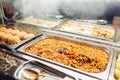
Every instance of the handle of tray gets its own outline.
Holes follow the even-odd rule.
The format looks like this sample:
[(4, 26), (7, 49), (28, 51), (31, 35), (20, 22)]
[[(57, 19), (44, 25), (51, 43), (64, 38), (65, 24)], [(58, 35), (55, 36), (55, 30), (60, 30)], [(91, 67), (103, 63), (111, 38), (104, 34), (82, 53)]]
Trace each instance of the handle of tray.
[(22, 79), (19, 79), (18, 75), (17, 77), (19, 71), (23, 68), (21, 67), (24, 67), (26, 64), (32, 62), (30, 61), (26, 61), (24, 62), (20, 65), (19, 66), (14, 73), (14, 75), (13, 75), (15, 79), (20, 80)]

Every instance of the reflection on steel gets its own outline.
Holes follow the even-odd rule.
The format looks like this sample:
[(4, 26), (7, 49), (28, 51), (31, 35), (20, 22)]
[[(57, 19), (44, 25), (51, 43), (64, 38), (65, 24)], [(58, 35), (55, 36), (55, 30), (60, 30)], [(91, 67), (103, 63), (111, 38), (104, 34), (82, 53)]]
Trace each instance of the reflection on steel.
[(3, 2), (4, 1), (0, 0), (1, 8), (3, 16), (5, 19), (6, 20), (10, 21), (15, 19), (15, 18), (19, 13), (20, 12), (15, 12), (15, 15), (12, 16), (12, 18), (7, 18), (5, 15), (3, 4)]
[(4, 19), (3, 14), (4, 16), (3, 11), (2, 7), (3, 9), (2, 1), (0, 0), (0, 7), (1, 15), (0, 15), (2, 20), (2, 24), (4, 24)]

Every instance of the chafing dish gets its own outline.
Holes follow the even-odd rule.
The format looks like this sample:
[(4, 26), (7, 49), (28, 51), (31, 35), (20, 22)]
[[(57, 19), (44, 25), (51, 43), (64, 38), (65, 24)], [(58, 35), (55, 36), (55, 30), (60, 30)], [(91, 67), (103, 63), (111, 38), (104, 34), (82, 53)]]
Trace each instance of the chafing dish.
[(112, 39), (113, 40), (115, 36), (115, 31), (116, 31), (113, 27), (109, 26), (101, 25), (94, 24), (86, 23), (81, 22), (72, 20), (69, 20), (63, 23), (64, 24), (58, 25), (58, 26), (54, 28), (56, 30), (70, 33), (75, 34), (81, 35), (85, 36), (92, 37), (100, 39)]
[(57, 70), (49, 66), (39, 62), (35, 61), (28, 61), (19, 66), (19, 68), (15, 71), (14, 76), (16, 79), (20, 79), (25, 80), (27, 79), (32, 80), (37, 80), (35, 79), (40, 80), (78, 80), (76, 77), (76, 79), (73, 77), (64, 73), (59, 70)]
[(28, 27), (30, 28), (27, 27), (29, 26), (21, 26), (17, 24), (13, 24), (15, 25), (0, 25), (0, 43), (10, 45), (17, 44), (21, 42), (34, 36), (37, 34), (38, 34), (38, 33), (37, 29), (33, 28)]
[(109, 80), (119, 80), (120, 78), (120, 65), (119, 67), (120, 61), (120, 52), (118, 50), (114, 55), (114, 57), (112, 63), (111, 70), (110, 71)]
[[(72, 67), (61, 64), (57, 62), (53, 61), (40, 57), (37, 56), (32, 54), (27, 54), (29, 53), (25, 52), (25, 48), (29, 47), (29, 46), (33, 45), (39, 41), (44, 39), (47, 38), (52, 37), (56, 37), (60, 38), (60, 37), (52, 35), (48, 34), (50, 35), (46, 34), (47, 35), (44, 34), (43, 36), (39, 36), (33, 39), (32, 38), (30, 42), (29, 40), (29, 42), (24, 44), (23, 42), (23, 44), (18, 46), (16, 49), (17, 51), (22, 52), (24, 52), (22, 53), (27, 55), (38, 59), (47, 61), (51, 63), (56, 64), (64, 68), (66, 68), (75, 72), (84, 74), (98, 79), (102, 79), (107, 80), (109, 75), (110, 67), (111, 69), (112, 62), (114, 51), (114, 50), (110, 48), (111, 49), (104, 47), (103, 49), (102, 47), (103, 51), (104, 51), (108, 53), (109, 57), (108, 63), (105, 70), (101, 72), (97, 73), (92, 73), (81, 70), (76, 69)], [(71, 39), (69, 38), (71, 42), (73, 41), (74, 42), (75, 41), (79, 43), (81, 43), (81, 41), (77, 39), (74, 39), (74, 41), (71, 37)], [(62, 41), (66, 40), (66, 38), (61, 38), (64, 40)], [(100, 46), (95, 46), (98, 47)]]
[(18, 20), (15, 22), (20, 23), (27, 24), (37, 26), (41, 28), (44, 28), (47, 29), (45, 28), (50, 29), (54, 27), (63, 22), (62, 20), (53, 18), (46, 18), (48, 19), (44, 18), (38, 19), (37, 18), (29, 17), (27, 18)]
[(13, 71), (17, 69), (16, 68), (24, 61), (20, 59), (21, 58), (16, 57), (14, 53), (16, 53), (11, 51), (13, 50), (8, 47), (4, 45), (1, 45), (0, 43), (0, 65), (1, 63), (0, 69), (0, 73), (5, 74), (3, 75), (14, 76), (12, 74), (15, 72)]

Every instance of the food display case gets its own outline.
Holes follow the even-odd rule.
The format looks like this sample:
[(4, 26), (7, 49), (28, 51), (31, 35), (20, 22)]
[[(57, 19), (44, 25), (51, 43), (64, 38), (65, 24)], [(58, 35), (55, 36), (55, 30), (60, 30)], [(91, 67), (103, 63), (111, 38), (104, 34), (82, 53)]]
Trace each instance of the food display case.
[[(59, 25), (50, 29), (44, 28), (39, 27), (34, 25), (30, 25), (26, 23), (27, 27), (23, 28), (26, 29), (30, 27), (28, 26), (32, 26), (33, 29), (37, 27), (38, 31), (38, 35), (32, 36), (32, 38), (28, 39), (25, 41), (18, 43), (14, 48), (10, 46), (10, 47), (18, 52), (17, 55), (22, 55), (22, 56), (19, 56), (23, 58), (23, 56), (24, 55), (26, 55), (28, 57), (30, 57), (31, 58), (26, 60), (30, 60), (35, 59), (35, 60), (49, 63), (51, 65), (52, 63), (54, 70), (56, 65), (63, 69), (67, 70), (66, 69), (72, 73), (77, 75), (76, 77), (72, 76), (65, 72), (65, 74), (69, 75), (73, 80), (75, 80), (75, 78), (82, 79), (84, 80), (86, 78), (92, 80), (96, 80), (100, 79), (103, 80), (112, 79), (110, 78), (115, 79), (114, 74), (115, 64), (117, 57), (115, 56), (117, 53), (115, 49), (116, 49), (116, 45), (115, 47), (114, 42), (115, 40), (117, 41), (116, 32), (113, 28), (109, 28), (113, 33), (115, 35), (110, 35), (113, 36), (108, 38), (94, 37), (94, 36), (92, 37), (88, 35), (78, 34), (77, 33), (61, 31), (56, 29), (56, 28), (65, 23), (62, 23)], [(23, 73), (22, 75), (21, 73), (25, 71), (23, 71), (18, 68), (17, 67), (18, 71), (13, 77), (19, 78), (23, 77)], [(15, 33), (16, 29), (17, 28), (10, 28), (8, 27), (8, 29), (14, 30)], [(5, 27), (1, 27), (1, 30), (5, 28), (6, 30), (7, 28)], [(21, 67), (25, 68), (28, 63), (24, 66)], [(28, 72), (31, 71), (31, 67), (30, 70), (28, 68)], [(19, 25), (24, 25), (20, 23), (19, 23)], [(54, 73), (53, 75), (57, 76), (55, 75), (58, 75)], [(108, 44), (111, 42), (113, 44)], [(107, 42), (107, 44), (103, 43), (106, 42)], [(59, 80), (59, 78), (57, 79), (54, 80)], [(116, 77), (116, 73), (115, 71), (115, 75)], [(84, 75), (84, 77), (80, 77)], [(35, 53), (34, 51), (35, 49)]]
[[(115, 64), (117, 57), (114, 55), (117, 55), (116, 49), (117, 50), (119, 49), (117, 44), (119, 43), (116, 36), (120, 36), (117, 33), (118, 30), (114, 30), (111, 26), (109, 29), (107, 25), (107, 27), (112, 33), (114, 35), (111, 35), (112, 37), (105, 38), (101, 37), (96, 37), (89, 35), (80, 34), (72, 32), (67, 32), (56, 29), (68, 21), (64, 21), (64, 22), (50, 29), (46, 28), (42, 28), (35, 25), (31, 25), (26, 23), (22, 24), (23, 23), (17, 23), (20, 25), (27, 25), (24, 29), (20, 29), (20, 31), (19, 32), (23, 30), (31, 27), (33, 29), (38, 29), (38, 33), (34, 32), (34, 30), (32, 30), (33, 32), (33, 33), (37, 34), (26, 40), (15, 45), (15, 47), (10, 47), (18, 52), (17, 55), (21, 55), (20, 57), (24, 58), (23, 54), (24, 55), (28, 57), (30, 57), (31, 58), (26, 60), (30, 60), (34, 59), (41, 62), (46, 62), (50, 64), (55, 69), (59, 67), (62, 70), (68, 71), (68, 72), (63, 73), (68, 75), (73, 79), (78, 78), (78, 80), (85, 79), (96, 80), (100, 79), (103, 80), (112, 79), (110, 78), (115, 79), (114, 74), (115, 68)], [(18, 34), (18, 28), (12, 27), (1, 27), (1, 30), (4, 29), (2, 30), (6, 29), (7, 33), (12, 34), (9, 30), (12, 30)], [(17, 75), (12, 77), (20, 78), (23, 77), (21, 73), (24, 72), (18, 68), (17, 67), (18, 71), (16, 74)], [(73, 74), (76, 74), (76, 76), (73, 76), (69, 75), (69, 71)], [(27, 63), (25, 66), (22, 66), (23, 68), (26, 67)], [(103, 27), (101, 28), (106, 28), (106, 25), (105, 27), (101, 25)], [(28, 69), (28, 73), (30, 71), (32, 71)], [(53, 75), (56, 75), (54, 76), (58, 75), (54, 73)], [(54, 80), (60, 80), (58, 79), (54, 78), (56, 79)], [(115, 71), (115, 75), (116, 77), (116, 73)], [(88, 25), (90, 24), (85, 23)], [(82, 22), (77, 22), (80, 23)], [(28, 32), (29, 33), (32, 31)], [(7, 30), (8, 29), (9, 29), (8, 31)], [(34, 51), (35, 49), (35, 53)], [(19, 74), (20, 72), (20, 76)]]
[[(117, 53), (117, 49), (119, 52), (118, 42), (119, 44), (119, 42), (116, 36), (119, 36), (118, 31), (115, 30), (114, 37), (106, 39), (107, 38), (103, 38), (97, 37), (99, 38), (93, 37), (80, 35), (69, 32), (60, 31), (55, 29), (53, 29), (57, 27), (55, 27), (51, 29), (45, 29), (41, 28), (39, 29), (42, 34), (38, 35), (31, 39), (30, 39), (24, 43), (21, 44), (17, 46), (15, 50), (16, 50), (22, 54), (29, 56), (42, 61), (46, 61), (52, 64), (54, 64), (60, 66), (62, 68), (68, 69), (69, 70), (73, 72), (71, 73), (79, 74), (81, 77), (81, 74), (84, 74), (85, 76), (84, 78), (78, 77), (79, 79), (83, 79), (83, 80), (88, 77), (90, 77), (94, 79), (99, 79), (104, 80), (111, 79), (109, 80), (114, 79), (114, 80), (116, 79), (114, 73), (115, 75), (114, 71), (116, 63), (117, 56), (115, 56)], [(86, 70), (81, 67), (80, 69), (74, 68), (76, 67), (70, 67), (73, 65), (67, 65), (65, 64), (69, 63), (69, 58), (64, 55), (70, 52), (71, 55), (68, 56), (73, 57), (72, 54), (73, 52), (73, 54), (78, 50), (69, 51), (69, 49), (63, 48), (66, 42), (69, 44), (71, 44), (75, 42), (77, 44), (85, 44), (89, 45), (89, 48), (85, 48), (88, 49), (85, 51), (89, 51), (90, 46), (100, 48), (104, 51), (109, 55), (108, 62), (106, 68), (101, 72), (90, 72), (90, 70)], [(65, 63), (64, 60), (62, 61), (64, 62), (57, 60), (52, 59), (54, 58), (61, 58), (59, 57), (55, 57), (47, 56), (51, 53), (52, 53), (51, 51), (59, 56), (63, 57), (67, 57), (62, 59), (66, 59), (65, 60)], [(58, 50), (57, 47), (57, 46), (55, 48), (52, 46), (58, 45), (53, 43), (56, 42), (61, 45), (63, 44), (58, 42), (61, 41), (63, 41), (64, 44), (63, 45), (62, 48), (60, 45)], [(88, 61), (89, 58), (85, 56), (83, 57), (82, 56), (84, 55), (81, 55), (81, 58), (79, 55), (80, 61), (83, 58), (83, 63), (85, 63), (85, 66), (89, 66), (84, 62), (84, 59), (85, 57)], [(55, 37), (55, 40), (58, 39), (58, 40), (58, 41), (56, 41), (51, 42), (52, 39), (53, 41)], [(44, 44), (44, 40), (47, 40), (47, 39), (49, 40), (45, 42), (48, 44)], [(71, 48), (71, 46), (76, 47), (72, 45), (70, 46), (68, 45), (69, 48)], [(94, 55), (98, 52), (94, 53), (94, 52), (90, 55), (94, 54)], [(110, 29), (114, 31), (113, 27), (112, 29), (111, 27)], [(85, 49), (83, 49), (79, 52), (83, 51)], [(37, 41), (38, 43), (40, 45), (37, 45)], [(59, 50), (61, 54), (58, 54), (59, 52)], [(31, 50), (35, 50), (35, 52), (33, 51)], [(99, 56), (103, 53), (97, 55), (99, 55)], [(52, 56), (55, 54), (51, 54)], [(55, 50), (57, 51), (54, 52), (54, 50)], [(47, 55), (46, 57), (44, 56)], [(117, 43), (117, 47), (116, 45)], [(51, 46), (49, 45), (53, 45)], [(43, 47), (43, 51), (42, 49)], [(44, 50), (45, 48), (45, 52)], [(71, 64), (73, 64), (72, 62)], [(59, 25), (58, 26), (59, 28)], [(77, 64), (78, 66), (78, 63)]]
[[(10, 17), (9, 16), (5, 16), (3, 10), (1, 10), (0, 13), (2, 21), (2, 23), (0, 26), (0, 63), (2, 64), (0, 67), (0, 73), (7, 75), (14, 78), (14, 79), (27, 80), (119, 80), (120, 78), (120, 31), (119, 27), (115, 27), (114, 25), (110, 25), (106, 24), (101, 25), (96, 23), (90, 23), (84, 21), (84, 20), (65, 18), (67, 17), (58, 18), (55, 16), (44, 16), (44, 18), (29, 17), (17, 19), (13, 19), (14, 17), (10, 19), (6, 19)], [(5, 22), (10, 24), (4, 24), (4, 20)], [(9, 25), (12, 23), (14, 22), (14, 25)]]

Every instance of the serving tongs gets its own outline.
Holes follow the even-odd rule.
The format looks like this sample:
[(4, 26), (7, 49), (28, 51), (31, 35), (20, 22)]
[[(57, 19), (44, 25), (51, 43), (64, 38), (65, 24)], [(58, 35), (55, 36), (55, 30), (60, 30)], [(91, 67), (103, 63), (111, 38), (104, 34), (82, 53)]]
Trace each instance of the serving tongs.
[[(22, 70), (23, 73), (23, 69), (26, 70), (28, 70), (35, 73), (37, 76), (37, 78), (31, 79), (30, 78), (30, 77), (34, 78), (32, 76), (28, 77), (29, 79), (27, 80), (39, 80), (39, 71), (37, 71), (33, 69), (27, 69), (24, 67), (28, 64), (30, 64), (34, 66), (35, 65), (39, 67), (43, 68), (43, 69), (48, 71), (61, 77), (63, 79), (57, 79), (57, 78), (53, 76), (53, 78), (56, 78), (56, 80), (66, 80), (67, 77), (69, 77), (73, 80), (80, 80), (77, 78), (73, 77), (73, 75), (69, 75), (64, 72), (65, 71), (61, 71), (58, 69), (56, 69), (41, 62), (39, 62), (34, 60), (30, 61), (27, 61), (23, 63), (23, 64), (18, 67), (14, 74), (14, 77), (19, 80), (21, 80), (19, 75), (22, 75), (18, 73), (22, 73), (20, 71)], [(44, 75), (44, 77), (45, 77), (45, 76)], [(41, 79), (40, 78), (40, 80), (41, 80)]]

